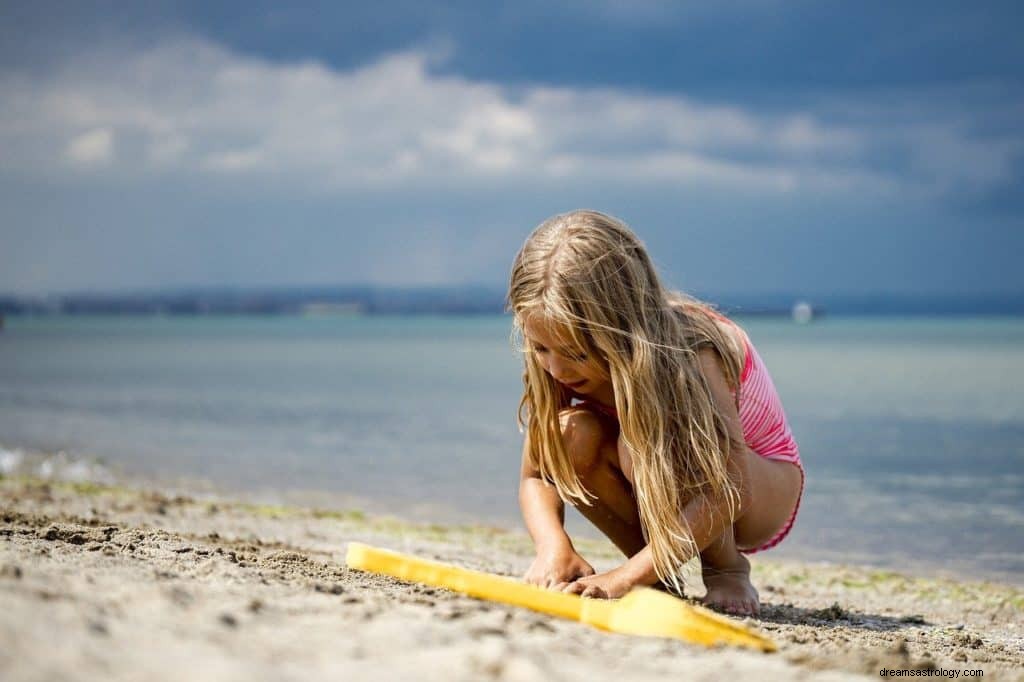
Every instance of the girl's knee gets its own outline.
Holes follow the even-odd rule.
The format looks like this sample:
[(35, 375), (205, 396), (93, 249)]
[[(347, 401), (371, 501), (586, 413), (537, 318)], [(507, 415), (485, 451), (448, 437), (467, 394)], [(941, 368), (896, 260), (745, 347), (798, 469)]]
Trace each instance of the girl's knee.
[(619, 467), (623, 474), (632, 486), (633, 485), (632, 464), (632, 459), (628, 448), (623, 437), (620, 432), (616, 442), (616, 452), (618, 459)]
[(577, 474), (582, 477), (591, 472), (601, 463), (601, 447), (605, 437), (604, 429), (599, 418), (591, 412), (585, 409), (573, 407), (562, 409), (559, 415), (563, 445)]

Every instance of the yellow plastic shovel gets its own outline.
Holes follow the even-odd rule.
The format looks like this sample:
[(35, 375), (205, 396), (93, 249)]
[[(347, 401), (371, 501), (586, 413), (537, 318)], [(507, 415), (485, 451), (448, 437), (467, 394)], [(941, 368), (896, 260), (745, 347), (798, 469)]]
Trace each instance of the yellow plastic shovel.
[(578, 595), (562, 593), (519, 582), (510, 578), (418, 558), (358, 543), (350, 543), (345, 561), (350, 568), (389, 575), (400, 579), (449, 589), (482, 599), (525, 607), (536, 611), (579, 621), (607, 631), (625, 634), (674, 638), (709, 646), (727, 644), (747, 647), (767, 652), (776, 651), (776, 646), (770, 639), (748, 628), (700, 606), (692, 605), (674, 596), (649, 588), (635, 588), (620, 600), (583, 598)]

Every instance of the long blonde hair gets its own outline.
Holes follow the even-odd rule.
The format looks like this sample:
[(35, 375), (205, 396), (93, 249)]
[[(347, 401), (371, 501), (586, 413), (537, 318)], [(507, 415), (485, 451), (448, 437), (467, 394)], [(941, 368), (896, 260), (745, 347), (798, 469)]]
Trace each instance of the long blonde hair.
[[(727, 459), (733, 446), (725, 420), (716, 407), (699, 363), (698, 349), (710, 345), (722, 358), (727, 382), (738, 391), (743, 355), (714, 320), (710, 306), (691, 297), (665, 289), (641, 241), (623, 222), (599, 212), (582, 210), (552, 217), (535, 229), (513, 261), (507, 305), (514, 317), (513, 338), (524, 339), (523, 322), (537, 312), (567, 332), (566, 345), (601, 359), (608, 365), (622, 436), (633, 463), (634, 488), (642, 526), (649, 540), (658, 577), (682, 593), (683, 565), (699, 552), (682, 511), (688, 501), (699, 495), (726, 501), (730, 520), (738, 507), (739, 490), (728, 474)], [(519, 427), (525, 429), (534, 462), (544, 479), (554, 484), (563, 502), (591, 504), (592, 496), (577, 477), (562, 442), (559, 412), (569, 406), (573, 394), (546, 373), (529, 347), (525, 348), (524, 390), (518, 412)]]

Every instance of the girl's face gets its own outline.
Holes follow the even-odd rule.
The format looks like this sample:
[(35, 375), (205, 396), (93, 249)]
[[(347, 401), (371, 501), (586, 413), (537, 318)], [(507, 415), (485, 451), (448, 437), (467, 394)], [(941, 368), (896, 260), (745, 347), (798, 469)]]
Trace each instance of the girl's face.
[(528, 345), (527, 352), (533, 352), (539, 364), (554, 379), (577, 394), (594, 396), (606, 394), (611, 384), (607, 365), (598, 358), (589, 356), (578, 349), (567, 347), (565, 340), (571, 337), (541, 315), (536, 314), (526, 317), (523, 323), (523, 330)]

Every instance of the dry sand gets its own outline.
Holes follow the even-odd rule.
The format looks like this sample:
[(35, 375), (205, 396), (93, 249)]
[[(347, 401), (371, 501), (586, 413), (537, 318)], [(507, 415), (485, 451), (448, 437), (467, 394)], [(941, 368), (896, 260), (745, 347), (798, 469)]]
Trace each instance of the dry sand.
[[(749, 621), (775, 638), (780, 648), (776, 654), (699, 647), (676, 641), (609, 634), (572, 622), (345, 568), (344, 554), (348, 541), (359, 541), (503, 575), (521, 576), (532, 556), (526, 535), (481, 527), (439, 527), (365, 516), (361, 513), (275, 507), (168, 495), (142, 489), (0, 478), (0, 680), (302, 680), (334, 678), (352, 680), (638, 680), (746, 678), (762, 680), (879, 678), (879, 669), (954, 670), (983, 669), (985, 679), (1024, 680), (1024, 592), (1004, 585), (921, 578), (860, 567), (754, 560), (755, 580), (764, 601), (762, 619)], [(619, 562), (609, 543), (586, 543), (578, 549), (601, 571)]]

